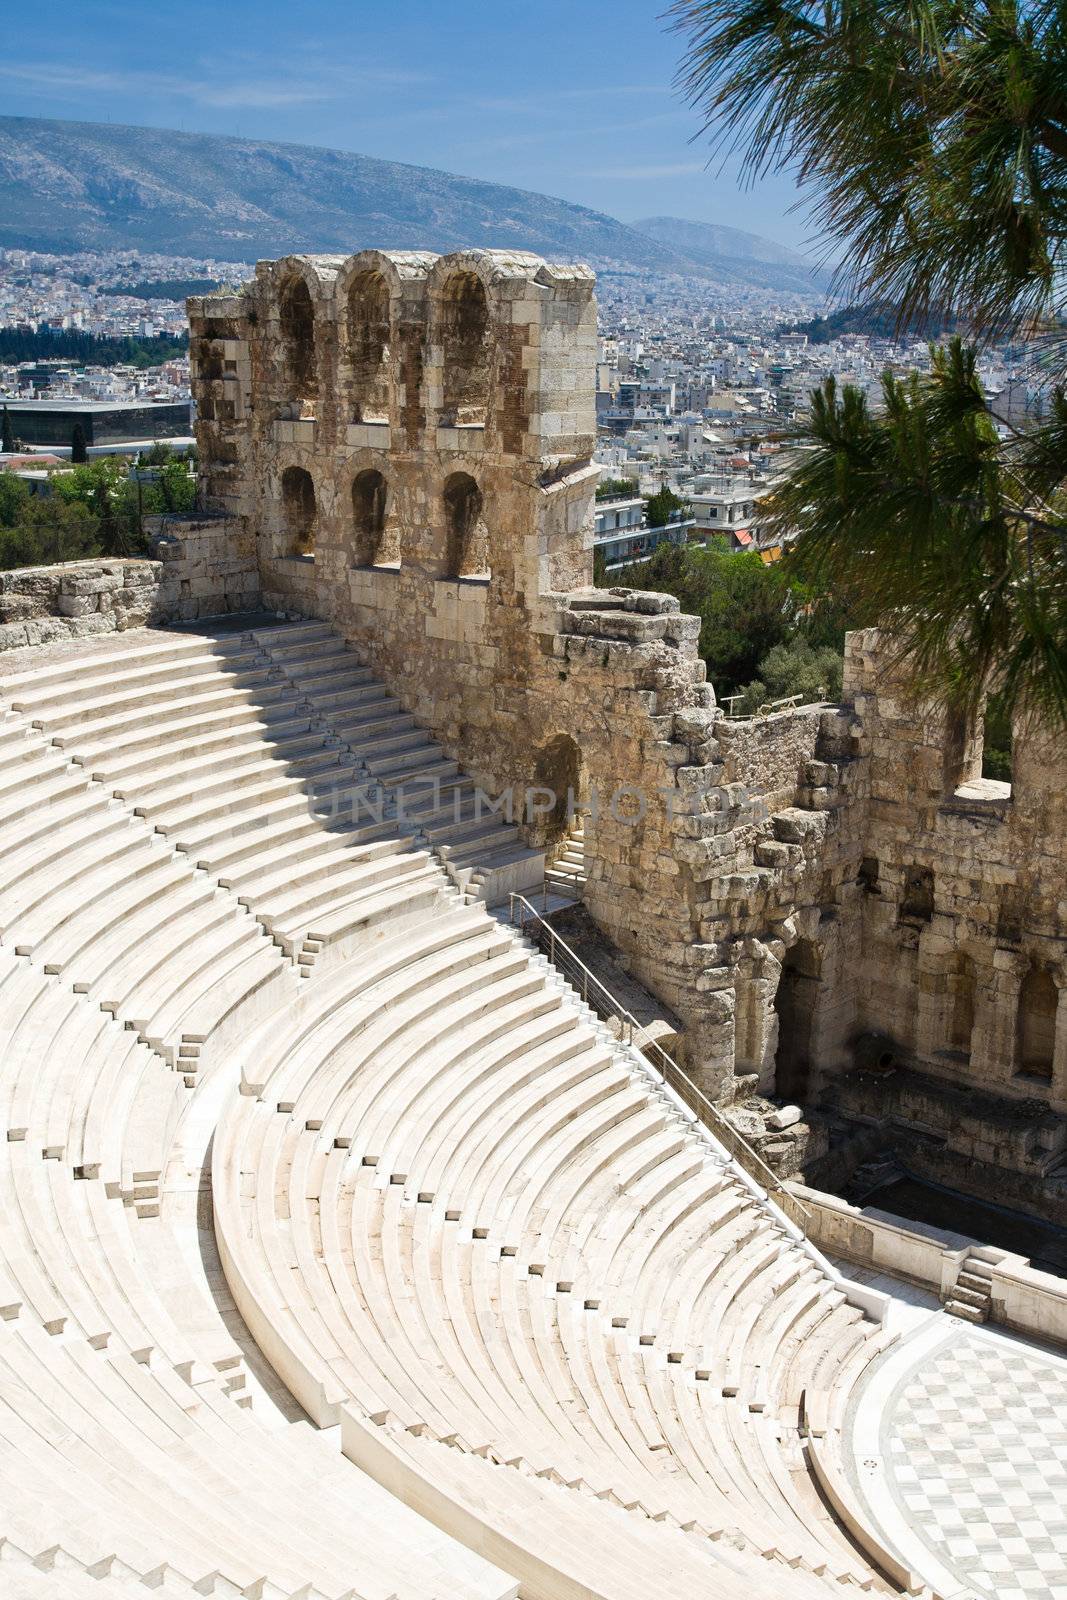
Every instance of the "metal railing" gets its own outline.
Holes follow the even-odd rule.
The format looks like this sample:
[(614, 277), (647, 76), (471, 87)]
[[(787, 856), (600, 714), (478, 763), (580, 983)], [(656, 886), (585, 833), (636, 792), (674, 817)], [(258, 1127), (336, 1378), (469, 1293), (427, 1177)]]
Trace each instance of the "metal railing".
[(672, 1090), (755, 1182), (764, 1188), (797, 1229), (806, 1236), (810, 1214), (749, 1143), (660, 1044), (648, 1036), (638, 1021), (581, 959), (525, 896), (513, 892), (509, 895), (511, 923), (532, 940), (593, 1011), (616, 1032), (620, 1042), (643, 1055)]
[(818, 686), (808, 694), (798, 693), (762, 703), (751, 713), (742, 713), (737, 710), (737, 702), (745, 697), (741, 692), (723, 697), (727, 717), (736, 720), (758, 719), (796, 708), (801, 705), (813, 705), (822, 703), (826, 698), (826, 686)]

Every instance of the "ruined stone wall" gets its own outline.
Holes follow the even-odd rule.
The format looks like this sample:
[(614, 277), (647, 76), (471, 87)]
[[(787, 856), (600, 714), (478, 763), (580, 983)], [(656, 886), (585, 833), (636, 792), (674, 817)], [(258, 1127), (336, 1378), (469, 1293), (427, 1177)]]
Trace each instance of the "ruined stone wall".
[(164, 517), (145, 519), (150, 537), (152, 553), (160, 568), (160, 590), (152, 620), (187, 621), (255, 610), (261, 605), (260, 582), (254, 536), (239, 522), (224, 517)]
[[(588, 268), (551, 266), (526, 254), (484, 250), (437, 258), (423, 253), (370, 251), (351, 257), (295, 257), (261, 265), (242, 293), (190, 301), (192, 366), (205, 497), (237, 514), (255, 541), (264, 601), (280, 610), (328, 619), (489, 793), (510, 792), (519, 808), (528, 788), (574, 783), (587, 818), (588, 906), (640, 977), (685, 1020), (687, 1057), (709, 1091), (729, 1100), (739, 1085), (774, 1084), (777, 975), (793, 944), (819, 934), (829, 972), (853, 852), (839, 848), (852, 736), (846, 715), (812, 710), (751, 724), (725, 724), (697, 653), (698, 623), (667, 597), (591, 590), (595, 484), (595, 302)], [(818, 1026), (838, 1050), (852, 1018), (848, 999), (821, 1011)], [(529, 836), (550, 841), (553, 819), (526, 813)]]
[(17, 569), (0, 573), (0, 651), (51, 643), (59, 639), (88, 637), (144, 624), (157, 616), (162, 569), (158, 561), (136, 559), (92, 560), (60, 563), (55, 566)]
[[(851, 1064), (858, 1034), (884, 1030), (910, 1055), (960, 1079), (992, 1077), (1016, 1092), (1014, 1016), (1024, 981), (1036, 1000), (1026, 1050), (1040, 1057), (1050, 981), (1061, 984), (1062, 804), (1022, 776), (1046, 757), (1022, 741), (1012, 800), (959, 788), (980, 759), (975, 739), (906, 707), (876, 673), (877, 640), (853, 638), (844, 703), (738, 723), (722, 717), (697, 653), (698, 625), (665, 596), (593, 590), (595, 308), (592, 273), (518, 252), (368, 252), (261, 263), (242, 292), (190, 301), (192, 363), (205, 501), (232, 516), (268, 606), (330, 621), (491, 796), (507, 793), (531, 840), (550, 843), (562, 820), (525, 804), (527, 789), (572, 787), (586, 812), (587, 905), (639, 977), (683, 1018), (687, 1058), (706, 1089), (725, 1101), (757, 1090), (806, 1101)], [(948, 1012), (959, 1035), (973, 1009), (967, 1054), (941, 1051)], [(1063, 1094), (1062, 1017), (1054, 1078), (1043, 1089), (1053, 1101)]]
[[(264, 599), (279, 610), (330, 620), (488, 793), (510, 792), (521, 811), (525, 789), (573, 784), (585, 809), (589, 908), (646, 983), (686, 1021), (686, 1051), (706, 1088), (728, 1099), (734, 1092), (734, 1018), (745, 1013), (742, 1078), (774, 1079), (776, 973), (788, 948), (834, 904), (837, 886), (825, 868), (825, 837), (838, 834), (838, 771), (821, 746), (840, 747), (838, 721), (815, 712), (726, 727), (697, 656), (697, 623), (663, 595), (606, 594), (592, 589), (595, 308), (592, 273), (505, 251), (471, 251), (451, 256), (366, 250), (356, 256), (303, 256), (261, 263), (243, 293), (189, 301), (204, 494), (239, 514), (255, 542)], [(530, 837), (549, 838), (553, 819), (524, 814)]]
[(981, 729), (955, 729), (944, 714), (910, 700), (884, 662), (887, 653), (876, 632), (849, 635), (844, 693), (855, 701), (866, 780), (862, 909), (857, 963), (860, 969), (858, 1020), (863, 1028), (883, 1032), (910, 1059), (942, 1079), (1067, 1111), (1067, 748), (1047, 732), (1021, 721), (1014, 730), (1012, 783), (981, 780)]
[(101, 558), (0, 572), (0, 651), (120, 631), (152, 623), (173, 622), (255, 609), (259, 602), (259, 577), (253, 540), (239, 525), (221, 519), (156, 517), (147, 519), (152, 558)]

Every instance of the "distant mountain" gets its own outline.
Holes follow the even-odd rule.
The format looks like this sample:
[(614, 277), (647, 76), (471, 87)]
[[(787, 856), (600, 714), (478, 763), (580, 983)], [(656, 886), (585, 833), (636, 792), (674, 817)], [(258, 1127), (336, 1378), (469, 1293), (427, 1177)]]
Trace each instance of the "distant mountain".
[(54, 251), (133, 249), (245, 262), (295, 251), (354, 251), (364, 247), (427, 248), (442, 252), (472, 246), (524, 248), (549, 256), (611, 261), (633, 268), (704, 275), (706, 269), (607, 215), (538, 194), (433, 170), (328, 149), (119, 125), (0, 117), (0, 245)]
[(819, 294), (829, 286), (831, 273), (817, 267), (801, 253), (761, 236), (725, 225), (707, 223), (659, 215), (635, 221), (631, 226), (655, 241), (705, 266), (712, 275), (730, 281)]
[(773, 240), (729, 226), (662, 216), (636, 220), (631, 226), (649, 236), (695, 257), (703, 255), (790, 265), (809, 271), (812, 265), (802, 254)]

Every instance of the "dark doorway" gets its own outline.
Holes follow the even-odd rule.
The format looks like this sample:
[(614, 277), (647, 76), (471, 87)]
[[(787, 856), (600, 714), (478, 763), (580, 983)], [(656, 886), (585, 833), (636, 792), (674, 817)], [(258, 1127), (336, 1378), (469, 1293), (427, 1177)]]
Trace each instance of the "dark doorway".
[(810, 940), (799, 940), (786, 954), (775, 1000), (775, 1008), (778, 1020), (778, 1042), (776, 1056), (775, 1090), (778, 1097), (804, 1104), (808, 1098), (811, 1074), (811, 1045), (814, 1021), (821, 985), (821, 955), (817, 946)]

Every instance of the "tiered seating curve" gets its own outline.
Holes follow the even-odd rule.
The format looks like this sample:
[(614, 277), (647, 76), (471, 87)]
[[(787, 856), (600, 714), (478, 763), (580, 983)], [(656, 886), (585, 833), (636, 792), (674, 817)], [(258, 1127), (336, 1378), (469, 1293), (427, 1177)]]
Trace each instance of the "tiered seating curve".
[[(213, 1187), (217, 1233), (236, 1302), (288, 1385), (322, 1426), (343, 1417), (354, 1458), (418, 1496), (441, 1491), (492, 1525), (556, 1522), (567, 1581), (592, 1582), (607, 1541), (632, 1585), (604, 1592), (635, 1595), (666, 1559), (709, 1594), (739, 1594), (771, 1559), (790, 1566), (797, 1595), (872, 1583), (871, 1571), (823, 1509), (807, 1476), (797, 1433), (798, 1388), (827, 1355), (839, 1362), (878, 1334), (712, 1143), (655, 1093), (650, 1079), (599, 1031), (507, 932), (470, 908), (378, 945), (357, 973), (341, 970), (322, 981), (315, 1002), (254, 1033), (243, 1053), (243, 1096), (230, 1102), (215, 1141)], [(605, 1502), (632, 1514), (609, 1536), (597, 1517)], [(665, 1528), (679, 1531), (670, 1556), (663, 1543)], [(571, 1487), (562, 1501), (544, 1485)]]
[[(3, 662), (0, 677), (0, 1341), (0, 1579), (26, 1597), (139, 1592), (412, 1600), (571, 1600), (779, 1594), (790, 1600), (882, 1585), (817, 1497), (802, 1451), (801, 1407), (867, 1362), (880, 1336), (757, 1191), (533, 951), (454, 887), (528, 870), (528, 856), (499, 821), (477, 819), (471, 786), (323, 625), (248, 622), (208, 635), (161, 629)], [(409, 825), (389, 802), (405, 774), (440, 780)], [(356, 814), (346, 802), (371, 783), (387, 794), (379, 816)], [(322, 1432), (277, 1397), (261, 1351)]]
[(164, 1282), (150, 1229), (136, 1202), (144, 1159), (158, 1172), (188, 1091), (158, 1056), (91, 1003), (7, 948), (0, 949), (0, 1011), (6, 1035), (0, 1078), (5, 1124), (1, 1138), (0, 1373), (0, 1571), (18, 1593), (56, 1597), (83, 1592), (85, 1581), (107, 1580), (100, 1593), (125, 1593), (135, 1582), (175, 1593), (378, 1597), (468, 1596), (500, 1600), (514, 1593), (513, 1583), (435, 1533), (355, 1469), (323, 1472), (324, 1460), (298, 1432), (282, 1437), (248, 1412), (241, 1351), (216, 1317), (201, 1316), (196, 1302), (210, 1299), (207, 1281)]

